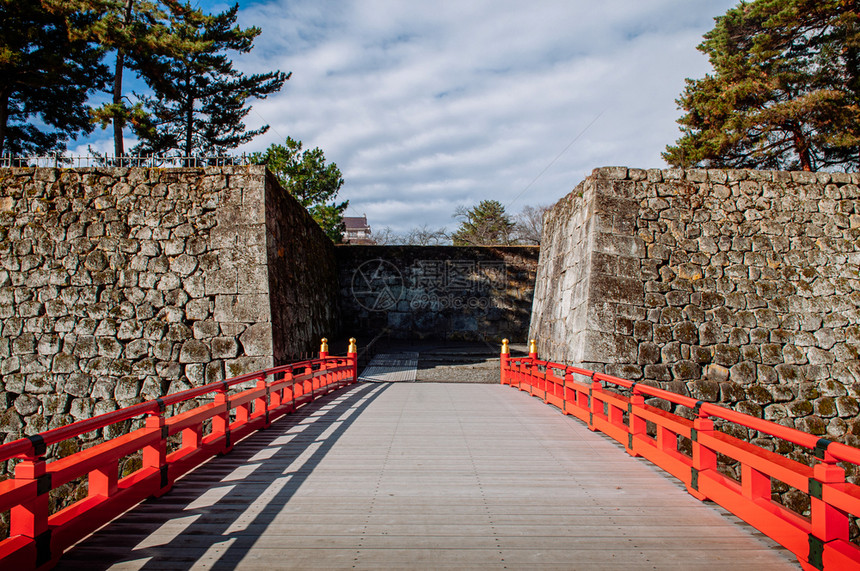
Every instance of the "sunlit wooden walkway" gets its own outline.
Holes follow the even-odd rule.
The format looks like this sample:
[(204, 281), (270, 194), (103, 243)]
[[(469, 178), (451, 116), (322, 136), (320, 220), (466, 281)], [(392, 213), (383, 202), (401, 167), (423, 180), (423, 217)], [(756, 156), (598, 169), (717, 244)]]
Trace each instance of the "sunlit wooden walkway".
[(59, 568), (176, 569), (413, 568), (707, 569), (797, 569), (795, 559), (760, 534), (719, 509), (691, 498), (681, 485), (644, 460), (629, 457), (618, 444), (526, 394), (500, 385), (399, 383), (361, 383), (309, 405), (240, 443), (229, 455), (214, 459), (179, 482), (165, 497), (142, 504), (80, 544), (62, 559)]

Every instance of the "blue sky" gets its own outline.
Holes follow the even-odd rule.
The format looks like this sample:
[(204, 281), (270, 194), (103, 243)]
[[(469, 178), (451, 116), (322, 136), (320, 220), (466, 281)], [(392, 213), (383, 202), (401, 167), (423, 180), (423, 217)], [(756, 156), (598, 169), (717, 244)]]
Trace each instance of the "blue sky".
[[(306, 147), (320, 147), (341, 169), (346, 181), (340, 196), (350, 201), (349, 216), (366, 214), (372, 227), (405, 231), (415, 226), (454, 227), (453, 211), (460, 205), (470, 206), (485, 198), (498, 199), (514, 214), (527, 205), (551, 204), (563, 196), (598, 166), (665, 167), (659, 152), (678, 137), (676, 102), (686, 79), (700, 77), (709, 71), (708, 61), (695, 49), (716, 18), (738, 2), (734, 0), (468, 0), (242, 0), (239, 24), (263, 28), (253, 51), (234, 60), (238, 68), (250, 73), (278, 69), (294, 73), (280, 93), (256, 104), (247, 119), (248, 127), (270, 124), (270, 130), (238, 151), (258, 151), (289, 136), (302, 140)], [(108, 132), (97, 131), (89, 143), (110, 151)], [(212, 12), (226, 8), (227, 3), (200, 0), (200, 6)]]

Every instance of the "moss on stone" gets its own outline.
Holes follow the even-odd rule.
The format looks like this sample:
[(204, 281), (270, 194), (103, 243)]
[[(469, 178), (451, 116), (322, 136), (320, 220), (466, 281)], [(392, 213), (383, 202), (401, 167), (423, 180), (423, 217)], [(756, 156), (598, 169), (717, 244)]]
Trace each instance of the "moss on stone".
[(790, 416), (795, 417), (806, 417), (814, 412), (813, 404), (807, 400), (799, 400), (786, 405), (786, 407)]
[(766, 405), (771, 403), (773, 399), (770, 391), (762, 385), (755, 384), (746, 387), (746, 394), (748, 399), (757, 404), (762, 405)]
[(837, 412), (835, 401), (832, 397), (822, 397), (815, 401), (814, 409), (816, 414), (822, 417), (829, 418), (836, 416)]
[(63, 458), (71, 455), (81, 450), (80, 443), (75, 439), (68, 439), (70, 440), (65, 440), (57, 444), (56, 453), (57, 458)]

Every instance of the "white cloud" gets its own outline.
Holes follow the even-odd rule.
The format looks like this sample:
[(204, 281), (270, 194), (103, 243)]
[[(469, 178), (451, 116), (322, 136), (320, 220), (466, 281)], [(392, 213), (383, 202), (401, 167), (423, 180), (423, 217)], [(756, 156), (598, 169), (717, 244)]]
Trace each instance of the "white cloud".
[(491, 197), (510, 204), (579, 135), (572, 146), (508, 208), (515, 213), (525, 205), (551, 203), (564, 195), (596, 166), (664, 167), (660, 152), (678, 137), (676, 100), (687, 77), (700, 77), (709, 70), (705, 57), (694, 49), (715, 18), (737, 3), (733, 0), (601, 0), (530, 0), (438, 0), (434, 1), (374, 0), (268, 0), (246, 6), (240, 14), (241, 25), (258, 25), (263, 31), (253, 52), (236, 62), (244, 71), (257, 72), (276, 68), (295, 73), (280, 94), (256, 103), (248, 120), (249, 128), (267, 122), (273, 129), (241, 150), (260, 150), (288, 135), (302, 140), (306, 147), (319, 146), (342, 169), (346, 183), (340, 195), (350, 200), (352, 214), (367, 213), (371, 225), (401, 231), (424, 224), (453, 226), (454, 207)]

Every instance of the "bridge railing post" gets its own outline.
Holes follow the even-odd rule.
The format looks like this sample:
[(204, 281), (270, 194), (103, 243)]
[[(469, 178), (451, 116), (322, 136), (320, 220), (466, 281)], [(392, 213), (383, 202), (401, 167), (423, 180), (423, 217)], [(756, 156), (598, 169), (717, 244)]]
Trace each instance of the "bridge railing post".
[(506, 338), (502, 340), (502, 345), (500, 355), (500, 380), (501, 384), (509, 384), (507, 370), (509, 366), (510, 360), (509, 340)]
[(545, 365), (544, 368), (542, 377), (541, 382), (543, 386), (544, 395), (543, 399), (545, 403), (549, 403), (549, 397), (554, 396), (555, 392), (555, 386), (550, 379), (550, 376), (552, 373), (549, 367)]
[(701, 444), (698, 439), (699, 434), (706, 433), (713, 433), (714, 429), (714, 425), (713, 421), (708, 414), (703, 412), (700, 408), (703, 403), (700, 401), (696, 406), (695, 412), (697, 416), (693, 421), (693, 426), (691, 430), (692, 454), (692, 462), (690, 479), (690, 483), (687, 487), (690, 494), (700, 500), (707, 500), (707, 495), (699, 491), (699, 476), (704, 471), (717, 471), (717, 453), (713, 450)]
[(522, 379), (527, 385), (527, 389), (530, 395), (534, 396), (536, 389), (536, 382), (534, 377), (536, 369), (535, 360), (526, 360), (524, 363), (523, 375)]
[(300, 379), (295, 378), (302, 376), (302, 370), (296, 367), (290, 367), (290, 373), (293, 382), (291, 383), (292, 391), (293, 408), (299, 405), (298, 399), (305, 394), (305, 389), (304, 382)]
[(155, 497), (160, 497), (170, 489), (171, 485), (167, 460), (167, 445), (168, 429), (162, 407), (160, 411), (147, 417), (145, 423), (146, 430), (152, 435), (157, 437), (154, 441), (143, 447), (142, 454), (143, 467), (156, 469), (159, 473), (159, 484), (154, 494)]
[(283, 388), (276, 388), (273, 392), (271, 387), (278, 382), (283, 379), (283, 373), (273, 374), (271, 383), (269, 383), (269, 394), (268, 392), (269, 408), (272, 410), (278, 409), (283, 401)]
[(525, 360), (522, 365), (522, 369), (521, 384), (524, 380), (527, 385), (527, 390), (532, 397), (535, 393), (535, 384), (533, 376), (535, 367), (534, 358), (529, 360)]
[[(534, 396), (536, 388), (534, 378), (535, 361), (537, 360), (536, 339), (531, 339), (529, 343), (529, 354), (527, 359), (521, 361), (519, 386), (520, 390), (528, 391), (531, 396)], [(522, 387), (523, 382), (527, 383), (527, 389)]]
[[(281, 404), (289, 401), (291, 402), (290, 411), (295, 411), (295, 399), (296, 395), (295, 390), (295, 382), (293, 379), (293, 372), (291, 369), (283, 372), (284, 387), (280, 392)], [(289, 383), (285, 381), (293, 381)]]
[(313, 375), (313, 367), (309, 364), (304, 364), (300, 369), (304, 378), (302, 382), (303, 388), (303, 395), (306, 396), (305, 402), (309, 402), (313, 400), (316, 380)]
[(312, 400), (317, 398), (317, 392), (324, 387), (324, 376), (319, 373), (323, 373), (322, 365), (316, 373), (313, 366), (310, 362), (306, 370), (307, 373), (311, 374), (311, 386)]
[(638, 437), (647, 433), (647, 421), (636, 413), (644, 407), (644, 396), (638, 392), (634, 384), (632, 393), (629, 400), (628, 409), (628, 440), (627, 451), (630, 455), (635, 457), (640, 455), (635, 451), (636, 447), (635, 443)]
[[(592, 382), (587, 391), (584, 390), (580, 391), (575, 391), (576, 395), (576, 404), (578, 408), (585, 412), (590, 412), (592, 387), (593, 387), (593, 382)], [(593, 376), (590, 378), (593, 380)]]
[(829, 542), (836, 540), (849, 541), (849, 519), (847, 514), (824, 500), (824, 489), (834, 484), (845, 484), (845, 469), (836, 464), (836, 460), (826, 449), (831, 442), (821, 438), (815, 450), (815, 455), (820, 461), (813, 466), (813, 474), (809, 484), (811, 530), (809, 538), (809, 551), (808, 562), (820, 570), (824, 567), (823, 556), (824, 546)]
[(34, 484), (32, 497), (11, 508), (10, 513), (10, 536), (20, 535), (31, 540), (35, 550), (35, 561), (30, 563), (34, 568), (45, 564), (53, 559), (51, 544), (51, 533), (48, 525), (50, 493), (52, 487), (51, 476), (47, 471), (47, 467), (45, 459), (46, 447), (40, 436), (30, 437), (34, 445), (33, 451), (14, 468), (15, 479), (25, 483), (29, 481)]
[(327, 361), (329, 348), (328, 347), (327, 338), (322, 338), (319, 354), (320, 364), (320, 371), (322, 374), (320, 384), (325, 388), (324, 395), (335, 389), (329, 386), (332, 384), (331, 373), (327, 372), (329, 368)]
[(230, 405), (228, 392), (229, 388), (225, 380), (214, 396), (214, 404), (222, 410), (213, 416), (212, 421), (212, 434), (218, 437), (223, 435), (223, 445), (221, 453), (224, 454), (232, 450), (232, 445), (230, 433)]
[(588, 393), (588, 404), (589, 416), (588, 427), (592, 432), (597, 430), (594, 426), (594, 419), (595, 415), (600, 416), (604, 415), (604, 402), (600, 400), (599, 395), (602, 391), (603, 387), (600, 381), (592, 377), (592, 381)]
[(566, 368), (563, 373), (562, 380), (563, 378), (562, 387), (562, 412), (566, 414), (570, 414), (568, 408), (569, 404), (575, 407), (576, 397), (576, 391), (573, 385), (574, 381), (573, 376), (573, 372)]
[(357, 346), (356, 338), (350, 338), (348, 350), (347, 354), (347, 358), (351, 361), (352, 369), (352, 378), (351, 383), (356, 383), (358, 379)]
[(270, 418), (270, 386), (264, 376), (258, 379), (256, 386), (256, 389), (264, 391), (263, 395), (255, 399), (254, 404), (254, 416), (257, 417), (262, 416), (264, 420), (263, 428), (267, 428), (271, 425)]

